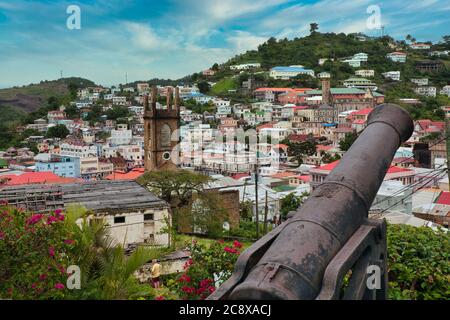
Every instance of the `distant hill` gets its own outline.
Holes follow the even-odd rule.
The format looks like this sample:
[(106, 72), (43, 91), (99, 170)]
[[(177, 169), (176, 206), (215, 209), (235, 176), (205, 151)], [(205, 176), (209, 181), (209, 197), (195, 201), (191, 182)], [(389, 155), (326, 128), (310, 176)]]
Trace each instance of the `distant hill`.
[(65, 78), (53, 81), (42, 81), (37, 84), (32, 84), (20, 87), (16, 87), (4, 89), (0, 89), (0, 110), (5, 110), (7, 106), (9, 111), (11, 109), (16, 109), (19, 111), (30, 112), (35, 111), (44, 105), (45, 105), (48, 99), (53, 96), (57, 98), (61, 98), (70, 94), (70, 89), (81, 88), (91, 86), (95, 86), (95, 83), (86, 79), (72, 77), (74, 78)]

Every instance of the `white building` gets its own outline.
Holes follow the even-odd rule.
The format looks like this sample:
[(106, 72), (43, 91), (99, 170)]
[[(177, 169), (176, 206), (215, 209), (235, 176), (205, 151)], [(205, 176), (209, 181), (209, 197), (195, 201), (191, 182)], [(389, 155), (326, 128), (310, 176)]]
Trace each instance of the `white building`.
[(127, 105), (127, 102), (126, 97), (122, 96), (114, 96), (112, 100), (113, 105), (123, 106)]
[(143, 165), (144, 156), (144, 152), (142, 147), (138, 145), (124, 145), (116, 146), (102, 145), (102, 156), (106, 158), (121, 156), (126, 160), (133, 161), (135, 166), (139, 166)]
[(306, 69), (302, 66), (301, 65), (297, 65), (295, 66), (278, 66), (271, 69), (270, 70), (270, 77), (276, 79), (287, 80), (295, 77), (302, 74), (307, 75), (314, 77), (315, 75), (314, 71), (310, 69)]
[(69, 143), (63, 143), (60, 145), (60, 149), (59, 154), (63, 156), (68, 156), (72, 157), (85, 158), (94, 157), (98, 155), (97, 147), (94, 145), (79, 144)]
[(389, 59), (394, 62), (405, 63), (406, 61), (406, 57), (407, 57), (406, 53), (400, 52), (393, 52), (386, 55), (386, 58)]
[(230, 68), (232, 70), (247, 70), (255, 68), (260, 68), (261, 66), (261, 64), (259, 63), (245, 63), (247, 64), (231, 65)]
[(440, 92), (441, 95), (445, 95), (449, 97), (450, 97), (450, 85), (445, 85), (447, 86), (444, 86)]
[(127, 130), (127, 125), (119, 124), (115, 130), (111, 130), (111, 134), (110, 138), (108, 138), (109, 143), (113, 144), (114, 145), (127, 145), (131, 143), (132, 137), (132, 130)]
[(375, 71), (373, 70), (366, 69), (362, 69), (360, 70), (356, 70), (355, 73), (356, 76), (365, 77), (373, 77), (375, 75)]
[(436, 97), (437, 91), (436, 87), (432, 86), (421, 86), (414, 89), (415, 92), (420, 95), (432, 97)]
[(395, 81), (400, 81), (400, 71), (389, 71), (381, 74), (386, 78), (388, 78)]
[(412, 77), (411, 82), (414, 83), (419, 86), (427, 86), (429, 82), (428, 79), (429, 78), (413, 78)]
[(412, 49), (419, 50), (428, 50), (432, 47), (431, 46), (430, 44), (420, 43), (414, 43), (410, 45), (411, 50)]

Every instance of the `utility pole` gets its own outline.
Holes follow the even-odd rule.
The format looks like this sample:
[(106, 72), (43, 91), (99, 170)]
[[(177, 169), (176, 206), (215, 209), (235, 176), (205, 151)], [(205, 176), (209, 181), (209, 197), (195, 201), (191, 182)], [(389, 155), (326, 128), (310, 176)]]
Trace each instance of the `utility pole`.
[(255, 174), (255, 209), (256, 215), (255, 219), (256, 225), (256, 238), (259, 239), (259, 219), (258, 200), (258, 168), (259, 146), (259, 136), (257, 133), (257, 138), (256, 155)]
[(266, 189), (265, 194), (265, 203), (264, 220), (264, 234), (267, 234), (267, 225), (268, 209), (268, 192)]
[(447, 166), (448, 186), (449, 192), (450, 190), (450, 172), (449, 168), (450, 164), (450, 122), (449, 118), (446, 113), (445, 116), (445, 130), (446, 146)]

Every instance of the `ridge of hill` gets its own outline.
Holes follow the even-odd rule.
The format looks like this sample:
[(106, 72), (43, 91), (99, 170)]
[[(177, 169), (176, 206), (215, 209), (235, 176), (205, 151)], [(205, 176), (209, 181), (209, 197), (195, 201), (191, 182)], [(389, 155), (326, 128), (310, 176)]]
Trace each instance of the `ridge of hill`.
[(19, 87), (18, 86), (4, 89), (0, 89), (0, 110), (15, 110), (16, 113), (31, 112), (35, 111), (46, 104), (50, 97), (54, 97), (60, 99), (66, 97), (73, 91), (77, 89), (95, 85), (95, 83), (86, 79), (75, 77), (63, 78), (58, 80), (48, 81), (41, 81), (40, 83), (27, 85)]

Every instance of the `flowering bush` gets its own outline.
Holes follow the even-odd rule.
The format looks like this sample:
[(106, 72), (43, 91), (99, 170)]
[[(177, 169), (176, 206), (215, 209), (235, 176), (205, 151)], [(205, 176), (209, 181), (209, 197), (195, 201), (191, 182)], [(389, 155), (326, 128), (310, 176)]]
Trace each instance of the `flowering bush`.
[(5, 203), (0, 203), (0, 298), (23, 299), (60, 299), (65, 297), (65, 284), (67, 280), (66, 268), (72, 264), (71, 258), (75, 243), (64, 224), (65, 216), (61, 210), (46, 214), (32, 214), (20, 209), (10, 207)]
[(227, 245), (222, 241), (215, 242), (208, 247), (201, 245), (194, 241), (190, 246), (190, 249), (192, 258), (185, 263), (184, 267), (184, 271), (182, 275), (178, 277), (176, 288), (180, 297), (187, 300), (202, 300), (206, 298), (215, 291), (216, 287), (222, 283), (230, 277), (237, 259), (240, 253), (242, 246), (238, 241), (234, 241), (232, 245)]

